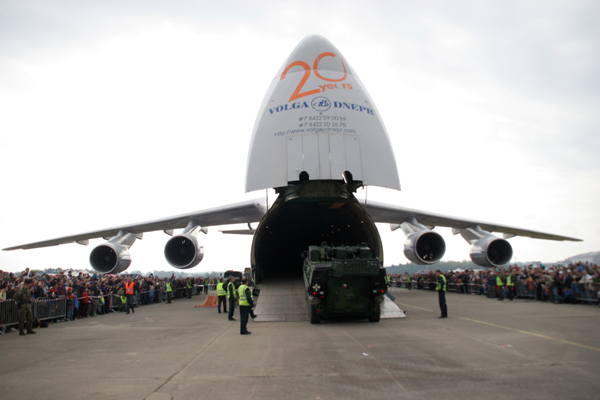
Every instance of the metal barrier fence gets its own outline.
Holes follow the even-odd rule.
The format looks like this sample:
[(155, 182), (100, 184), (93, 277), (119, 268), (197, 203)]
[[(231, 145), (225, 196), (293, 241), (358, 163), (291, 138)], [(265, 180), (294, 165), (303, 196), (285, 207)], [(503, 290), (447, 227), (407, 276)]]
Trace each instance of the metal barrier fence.
[(577, 301), (588, 304), (597, 304), (599, 300), (598, 297), (598, 293), (600, 290), (600, 285), (593, 283), (573, 283), (571, 286), (571, 295), (574, 300)]
[(66, 298), (62, 296), (58, 298), (45, 298), (35, 299), (32, 303), (32, 312), (34, 317), (41, 321), (50, 319), (65, 318), (66, 316)]
[[(41, 321), (54, 319), (73, 318), (77, 315), (81, 318), (81, 315), (76, 314), (75, 301), (64, 297), (63, 295), (56, 298), (40, 298), (36, 299), (31, 302), (33, 316)], [(112, 294), (100, 296), (90, 296), (88, 306), (89, 314), (93, 316), (96, 312), (103, 313), (113, 312), (120, 307), (126, 305), (118, 294)], [(18, 324), (18, 305), (14, 299), (4, 301), (0, 302), (0, 328), (4, 328)], [(140, 292), (134, 299), (134, 305), (139, 306), (145, 300), (147, 305), (163, 301), (166, 301), (167, 295), (166, 289), (161, 287), (159, 290)], [(187, 287), (175, 288), (175, 294), (172, 298), (182, 298), (187, 296)], [(194, 285), (192, 291), (192, 295), (199, 295), (203, 294), (205, 289), (203, 285)], [(82, 306), (82, 298), (78, 298), (79, 310)], [(213, 289), (213, 285), (209, 285), (207, 292)]]
[[(166, 301), (167, 297), (167, 293), (165, 288), (161, 287), (159, 290), (147, 291), (137, 293), (134, 297), (133, 305), (137, 307)], [(114, 312), (116, 308), (124, 310), (126, 306), (126, 300), (124, 300), (125, 296), (121, 296), (114, 293), (110, 295), (106, 295), (110, 298), (110, 310)], [(174, 288), (173, 292), (172, 299), (184, 298), (187, 297), (187, 287), (181, 287), (179, 288)], [(204, 286), (202, 285), (195, 285), (192, 289), (192, 295), (199, 295), (203, 294)]]
[(0, 302), (0, 327), (6, 327), (18, 324), (18, 308), (15, 300), (5, 300), (7, 301)]
[[(51, 319), (58, 319), (66, 317), (66, 309), (67, 299), (61, 296), (57, 298), (41, 298), (33, 300), (31, 303), (33, 317), (41, 321)], [(18, 324), (18, 307), (15, 299), (0, 302), (0, 327), (6, 327)]]
[(516, 290), (516, 297), (518, 298), (522, 298), (535, 299), (536, 297), (536, 290), (535, 285), (531, 290), (527, 282), (520, 281), (517, 281), (515, 286)]
[[(559, 298), (554, 301), (560, 302), (577, 302), (585, 304), (598, 304), (600, 301), (600, 284), (596, 283), (573, 283), (570, 288), (570, 291), (563, 288), (559, 291)], [(462, 283), (448, 282), (446, 291), (458, 293), (484, 295), (489, 298), (497, 298), (498, 296), (496, 284), (484, 284)], [(528, 283), (524, 281), (516, 281), (514, 288), (514, 298), (547, 300), (555, 298), (551, 289), (544, 283), (539, 287), (530, 288)], [(411, 289), (430, 290), (435, 289), (436, 282), (427, 280), (415, 281), (413, 280), (410, 284), (404, 281), (392, 281), (392, 287), (406, 288), (410, 285)]]

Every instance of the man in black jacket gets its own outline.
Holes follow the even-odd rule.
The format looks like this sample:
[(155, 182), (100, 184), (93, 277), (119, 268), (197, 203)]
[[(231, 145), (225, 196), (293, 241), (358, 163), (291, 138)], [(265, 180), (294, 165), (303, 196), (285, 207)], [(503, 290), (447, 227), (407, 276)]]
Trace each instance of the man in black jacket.
[(232, 276), (227, 286), (227, 296), (229, 300), (229, 311), (228, 318), (230, 321), (234, 321), (237, 319), (233, 318), (235, 306), (235, 302), (237, 295), (234, 282), (235, 282), (235, 277)]

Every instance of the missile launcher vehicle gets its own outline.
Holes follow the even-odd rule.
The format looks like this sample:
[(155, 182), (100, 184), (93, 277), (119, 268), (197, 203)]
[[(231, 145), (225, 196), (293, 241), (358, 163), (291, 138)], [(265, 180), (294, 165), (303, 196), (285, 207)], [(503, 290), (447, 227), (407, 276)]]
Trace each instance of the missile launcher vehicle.
[(370, 248), (364, 243), (357, 246), (346, 246), (332, 247), (323, 243), (319, 246), (309, 246), (308, 251), (304, 252), (303, 277), (305, 282), (307, 306), (311, 324), (318, 324), (323, 319), (362, 317), (368, 318), (372, 322), (378, 322), (380, 318), (381, 308), (387, 288), (385, 280), (385, 269), (381, 266), (378, 258), (374, 257)]

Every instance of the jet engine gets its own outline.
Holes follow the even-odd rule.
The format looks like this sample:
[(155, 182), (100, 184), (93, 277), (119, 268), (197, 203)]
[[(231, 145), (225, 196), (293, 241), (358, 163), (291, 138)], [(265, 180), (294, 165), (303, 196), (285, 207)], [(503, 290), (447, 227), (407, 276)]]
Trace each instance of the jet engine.
[(473, 243), (470, 249), (470, 257), (474, 264), (484, 267), (496, 267), (507, 264), (511, 260), (513, 253), (511, 245), (504, 239), (493, 236), (489, 236)]
[(507, 264), (511, 259), (513, 254), (512, 247), (507, 240), (494, 236), (490, 232), (483, 230), (478, 224), (470, 227), (461, 229), (453, 229), (453, 234), (460, 234), (467, 242), (471, 244), (470, 253), (471, 260), (477, 265), (484, 267), (497, 267)]
[(109, 242), (98, 246), (90, 253), (90, 263), (94, 270), (102, 274), (117, 274), (126, 270), (131, 265), (131, 257), (129, 251), (123, 246)]
[(429, 265), (440, 261), (444, 254), (446, 248), (444, 239), (437, 233), (430, 230), (422, 230), (408, 235), (404, 244), (404, 253), (407, 258), (414, 263), (420, 265)]
[(165, 246), (164, 252), (167, 262), (172, 266), (179, 269), (187, 269), (192, 268), (199, 264), (202, 260), (204, 255), (204, 249), (197, 237), (200, 232), (206, 233), (206, 229), (201, 228), (200, 226), (192, 221), (188, 225), (182, 233), (170, 239)]
[(416, 218), (413, 217), (400, 224), (391, 224), (392, 231), (400, 228), (406, 236), (404, 247), (404, 253), (407, 258), (414, 263), (420, 265), (429, 265), (440, 261), (444, 254), (446, 248), (444, 239), (437, 233), (432, 231), (430, 227), (427, 227), (417, 222)]
[(143, 234), (133, 234), (122, 229), (117, 235), (109, 239), (107, 243), (98, 246), (90, 253), (90, 263), (94, 270), (100, 273), (107, 274), (117, 274), (126, 270), (130, 265), (132, 260), (128, 250), (137, 238), (142, 240)]

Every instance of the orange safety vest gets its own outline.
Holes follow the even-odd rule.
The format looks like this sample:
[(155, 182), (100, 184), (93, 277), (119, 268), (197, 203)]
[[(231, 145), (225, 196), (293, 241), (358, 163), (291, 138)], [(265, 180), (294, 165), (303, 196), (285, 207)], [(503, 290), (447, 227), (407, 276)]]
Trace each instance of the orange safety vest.
[(132, 282), (125, 284), (126, 291), (126, 295), (134, 295), (134, 283)]

